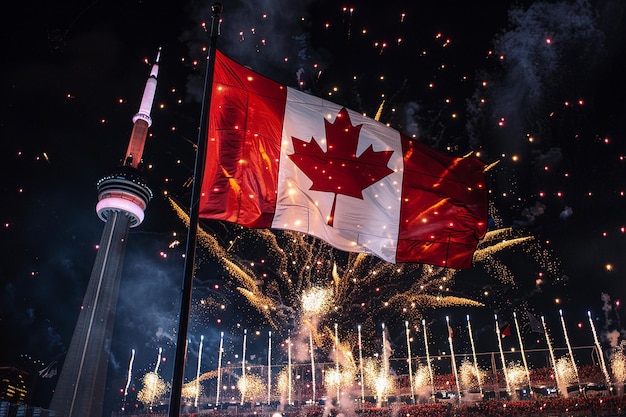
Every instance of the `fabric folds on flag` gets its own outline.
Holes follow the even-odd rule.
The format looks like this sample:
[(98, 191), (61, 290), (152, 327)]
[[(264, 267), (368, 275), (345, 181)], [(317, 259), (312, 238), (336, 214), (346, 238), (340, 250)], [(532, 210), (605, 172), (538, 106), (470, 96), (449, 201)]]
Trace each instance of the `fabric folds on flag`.
[(544, 333), (543, 323), (532, 314), (528, 311), (527, 310), (527, 314), (531, 331), (537, 333)]
[(318, 237), (340, 250), (373, 254), (388, 262), (417, 262), (459, 269), (470, 268), (474, 250), (487, 228), (487, 194), (483, 172), (485, 164), (478, 159), (453, 157), (434, 150), (372, 119), (333, 103), (277, 83), (233, 61), (217, 50), (208, 131), (207, 159), (200, 201), (200, 218), (229, 221), (251, 228), (271, 228), (298, 231)]

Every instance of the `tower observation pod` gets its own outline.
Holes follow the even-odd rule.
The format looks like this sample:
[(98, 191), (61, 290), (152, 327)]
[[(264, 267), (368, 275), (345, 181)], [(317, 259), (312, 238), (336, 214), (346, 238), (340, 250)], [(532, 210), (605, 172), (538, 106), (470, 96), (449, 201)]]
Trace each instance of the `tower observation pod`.
[(123, 167), (123, 168), (103, 178), (97, 183), (98, 195), (98, 202), (96, 206), (96, 211), (100, 219), (106, 222), (113, 211), (118, 211), (129, 217), (129, 227), (135, 227), (142, 223), (144, 219), (144, 212), (153, 195), (150, 189), (140, 176), (134, 172), (134, 169), (130, 169)]
[(98, 202), (96, 206), (96, 212), (102, 221), (107, 221), (110, 213), (117, 210), (129, 216), (130, 227), (135, 227), (142, 223), (144, 218), (144, 212), (153, 195), (151, 190), (136, 170), (141, 166), (144, 147), (149, 128), (152, 124), (151, 111), (156, 90), (160, 56), (160, 48), (145, 86), (139, 110), (132, 118), (133, 128), (122, 167), (99, 181), (97, 185), (98, 193)]
[(143, 222), (145, 209), (154, 195), (140, 173), (143, 151), (149, 128), (152, 123), (150, 114), (156, 90), (160, 56), (160, 48), (146, 84), (138, 113), (133, 118), (133, 128), (127, 150), (121, 166), (97, 182), (98, 199), (96, 210), (98, 216), (105, 224), (99, 247), (72, 338), (64, 360), (50, 406), (56, 417), (103, 417), (110, 347), (126, 246), (130, 228), (138, 226)]

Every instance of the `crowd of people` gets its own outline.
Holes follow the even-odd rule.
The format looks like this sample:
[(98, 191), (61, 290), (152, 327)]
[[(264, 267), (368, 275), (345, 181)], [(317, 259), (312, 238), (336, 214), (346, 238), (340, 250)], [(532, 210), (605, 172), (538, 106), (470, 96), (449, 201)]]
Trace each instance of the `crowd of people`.
[(626, 415), (626, 396), (579, 397), (563, 398), (546, 398), (516, 401), (491, 400), (472, 403), (463, 403), (459, 405), (451, 403), (434, 403), (392, 406), (380, 408), (374, 407), (352, 410), (348, 413), (344, 413), (339, 409), (327, 410), (321, 407), (307, 408), (304, 413), (295, 413), (287, 417), (340, 417), (355, 414), (361, 417), (534, 417), (538, 415), (544, 415), (556, 417), (580, 417), (584, 416), (609, 417)]
[[(362, 408), (343, 410), (339, 408), (318, 406), (309, 406), (284, 412), (273, 413), (285, 417), (436, 417), (534, 417), (538, 415), (543, 415), (553, 417), (613, 417), (626, 415), (626, 396), (607, 395), (605, 396), (564, 398), (560, 397), (540, 398), (515, 401), (493, 400), (456, 404), (452, 402), (435, 402), (419, 404), (393, 404), (387, 407), (380, 407), (370, 406)], [(184, 414), (185, 417), (199, 417), (211, 414), (216, 415), (223, 415), (215, 411), (204, 411), (200, 413)], [(259, 413), (242, 414), (243, 417), (259, 417)], [(156, 417), (154, 413), (144, 417)]]
[(470, 405), (461, 405), (455, 412), (445, 415), (463, 417), (529, 417), (538, 415), (559, 416), (567, 417), (572, 416), (592, 416), (603, 417), (623, 415), (626, 411), (626, 396), (603, 396), (601, 397), (589, 397), (555, 398), (519, 401), (489, 401), (481, 402)]

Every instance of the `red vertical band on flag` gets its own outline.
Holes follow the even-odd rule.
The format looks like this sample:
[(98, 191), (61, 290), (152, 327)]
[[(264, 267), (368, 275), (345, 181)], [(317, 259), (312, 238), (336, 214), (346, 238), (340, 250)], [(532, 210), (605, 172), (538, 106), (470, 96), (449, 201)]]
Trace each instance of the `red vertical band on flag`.
[(478, 242), (486, 233), (487, 205), (487, 197), (483, 171), (485, 164), (476, 158), (458, 158), (441, 153), (403, 135), (404, 174), (396, 262), (422, 262), (459, 269), (470, 268), (474, 251)]
[(232, 222), (248, 227), (270, 227), (275, 208), (281, 141), (287, 88), (236, 63), (217, 51), (215, 65), (212, 104), (209, 114), (209, 134), (207, 150), (208, 156), (203, 180), (200, 213), (202, 217)]

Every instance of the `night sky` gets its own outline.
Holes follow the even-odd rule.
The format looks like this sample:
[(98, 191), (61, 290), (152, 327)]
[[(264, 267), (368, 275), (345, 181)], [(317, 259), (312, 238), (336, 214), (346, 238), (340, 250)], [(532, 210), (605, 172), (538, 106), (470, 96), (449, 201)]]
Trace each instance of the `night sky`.
[[(410, 291), (418, 267), (380, 278), (367, 278), (326, 321), (342, 321), (344, 333), (353, 332), (357, 323), (389, 321), (392, 342), (401, 353), (403, 321), (423, 317), (431, 324), (435, 349), (446, 350), (446, 314), (461, 330), (467, 313), (474, 315), (477, 343), (483, 351), (496, 350), (492, 313), (509, 322), (513, 311), (529, 311), (558, 327), (558, 310), (562, 308), (572, 328), (575, 345), (592, 344), (586, 312), (590, 310), (605, 341), (611, 331), (622, 332), (618, 301), (624, 294), (626, 239), (626, 67), (623, 51), (626, 46), (626, 7), (621, 0), (485, 2), (444, 2), (384, 1), (384, 5), (317, 1), (263, 0), (251, 6), (240, 0), (225, 3), (219, 48), (232, 58), (266, 76), (374, 117), (384, 100), (379, 120), (444, 152), (460, 156), (474, 150), (486, 163), (500, 162), (487, 173), (492, 228), (512, 228), (506, 238), (533, 237), (528, 241), (490, 254), (470, 270), (458, 272), (445, 292), (485, 303), (477, 308), (427, 306), (414, 313), (368, 305), (358, 311), (345, 307), (386, 301), (394, 294)], [(136, 350), (134, 387), (141, 388), (140, 376), (154, 368), (159, 346), (164, 349), (161, 371), (164, 380), (171, 379), (186, 229), (167, 197), (183, 207), (188, 206), (200, 109), (203, 50), (209, 39), (201, 23), (210, 21), (209, 2), (70, 2), (23, 2), (2, 17), (3, 63), (0, 67), (0, 185), (2, 190), (0, 272), (0, 366), (14, 366), (34, 372), (62, 358), (70, 340), (104, 224), (95, 216), (96, 181), (115, 167), (123, 157), (146, 79), (159, 46), (163, 49), (151, 131), (144, 154), (145, 175), (155, 193), (142, 226), (131, 230), (110, 358), (107, 407), (119, 410), (131, 348)], [(326, 285), (332, 280), (332, 260), (345, 267), (349, 258), (309, 238), (293, 253), (294, 265), (285, 268), (272, 264), (259, 235), (231, 225), (201, 223), (235, 262), (247, 266), (278, 311), (268, 317), (236, 288), (242, 284), (216, 260), (215, 252), (200, 244), (189, 350), (197, 349), (200, 335), (205, 335), (203, 368), (215, 370), (219, 330), (227, 333), (225, 360), (236, 362), (244, 327), (250, 329), (250, 361), (262, 364), (269, 320), (276, 324), (277, 341), (297, 325), (284, 318), (297, 309), (293, 289), (285, 290), (278, 274), (284, 270), (300, 275), (299, 291), (311, 284)], [(46, 407), (57, 378), (39, 379), (33, 402)], [(363, 273), (386, 268), (372, 258)], [(563, 346), (563, 336), (556, 330), (554, 343)]]

